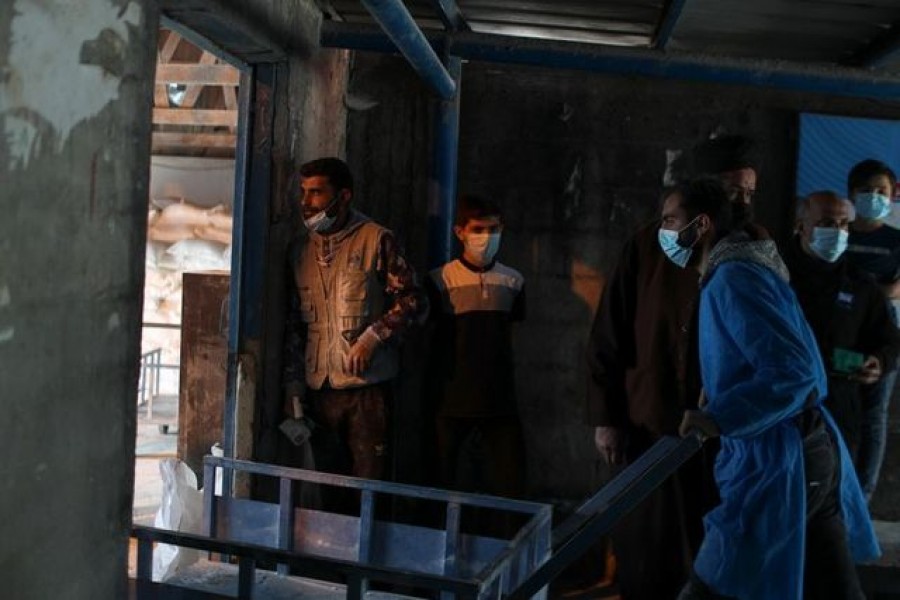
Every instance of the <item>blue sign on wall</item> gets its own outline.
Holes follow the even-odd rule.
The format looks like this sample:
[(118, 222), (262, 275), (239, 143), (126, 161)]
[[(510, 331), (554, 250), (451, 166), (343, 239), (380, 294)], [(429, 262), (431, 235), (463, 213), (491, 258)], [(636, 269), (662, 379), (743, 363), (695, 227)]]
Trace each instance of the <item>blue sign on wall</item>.
[(797, 182), (796, 193), (801, 196), (820, 190), (832, 190), (843, 196), (847, 195), (846, 180), (849, 170), (857, 163), (870, 157), (886, 163), (896, 172), (900, 173), (900, 122), (896, 121), (832, 116), (805, 113), (801, 114)]

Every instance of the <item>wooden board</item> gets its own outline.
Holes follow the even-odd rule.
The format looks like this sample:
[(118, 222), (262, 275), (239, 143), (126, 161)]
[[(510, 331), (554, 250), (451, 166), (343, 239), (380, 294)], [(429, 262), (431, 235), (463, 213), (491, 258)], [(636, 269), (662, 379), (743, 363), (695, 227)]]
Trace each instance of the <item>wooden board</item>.
[(227, 331), (228, 301), (230, 276), (222, 273), (184, 273), (183, 281), (182, 336), (179, 411), (178, 456), (197, 474), (198, 482), (202, 485), (202, 460), (215, 442), (223, 443), (223, 423), (227, 374)]

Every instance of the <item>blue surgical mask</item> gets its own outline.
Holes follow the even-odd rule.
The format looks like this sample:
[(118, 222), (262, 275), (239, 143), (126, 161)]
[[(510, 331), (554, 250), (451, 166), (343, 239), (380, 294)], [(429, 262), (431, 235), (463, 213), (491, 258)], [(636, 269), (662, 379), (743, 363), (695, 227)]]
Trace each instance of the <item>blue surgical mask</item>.
[(679, 239), (681, 231), (692, 225), (693, 221), (688, 226), (681, 230), (669, 230), (661, 228), (658, 231), (658, 239), (660, 247), (669, 259), (679, 267), (685, 268), (693, 252), (693, 247), (686, 247), (679, 244)]
[(483, 267), (491, 263), (499, 250), (501, 239), (501, 233), (481, 233), (469, 234), (465, 239), (464, 244), (467, 255), (473, 259), (477, 265)]
[(839, 228), (819, 227), (814, 227), (809, 244), (811, 250), (820, 258), (830, 263), (837, 261), (847, 248), (849, 235), (847, 231)]
[(869, 220), (880, 220), (885, 218), (891, 214), (891, 198), (877, 192), (855, 193), (853, 200), (856, 213), (861, 218)]

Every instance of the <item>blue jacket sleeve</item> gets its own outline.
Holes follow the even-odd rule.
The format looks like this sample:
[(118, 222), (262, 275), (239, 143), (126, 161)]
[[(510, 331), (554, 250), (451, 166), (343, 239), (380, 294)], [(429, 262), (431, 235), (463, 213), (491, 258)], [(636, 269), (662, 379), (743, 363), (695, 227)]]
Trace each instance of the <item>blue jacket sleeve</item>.
[(732, 262), (720, 265), (704, 289), (701, 308), (701, 349), (704, 383), (709, 401), (708, 411), (720, 427), (723, 435), (733, 437), (750, 437), (801, 411), (803, 407), (823, 394), (823, 370), (815, 341), (788, 285), (765, 267), (749, 263)]

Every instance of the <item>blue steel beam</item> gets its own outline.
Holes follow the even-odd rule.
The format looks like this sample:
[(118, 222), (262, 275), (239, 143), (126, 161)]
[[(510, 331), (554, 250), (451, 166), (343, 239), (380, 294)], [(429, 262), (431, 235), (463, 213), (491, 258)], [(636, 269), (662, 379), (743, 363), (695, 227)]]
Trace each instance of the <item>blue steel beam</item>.
[[(656, 50), (627, 49), (583, 43), (552, 41), (467, 32), (452, 34), (433, 32), (428, 34), (432, 45), (447, 41), (450, 54), (468, 60), (537, 66), (656, 78), (751, 86), (805, 92), (895, 101), (900, 100), (900, 77), (845, 67), (825, 67), (794, 62), (716, 57), (700, 55), (663, 53)], [(371, 51), (397, 52), (391, 42), (372, 27), (327, 23), (322, 26), (321, 41), (322, 46)]]
[(436, 268), (451, 260), (453, 248), (453, 226), (456, 207), (458, 160), (460, 94), (459, 89), (461, 78), (462, 61), (457, 57), (449, 56), (447, 60), (447, 66), (457, 87), (457, 92), (452, 99), (440, 101), (436, 115), (434, 156), (431, 192), (428, 209), (428, 269)]
[(451, 76), (442, 64), (438, 56), (401, 0), (361, 0), (363, 4), (415, 70), (445, 101), (451, 99), (455, 93), (456, 86)]
[(224, 50), (221, 46), (213, 42), (192, 29), (169, 17), (164, 12), (160, 14), (160, 25), (178, 34), (189, 41), (194, 45), (217, 56), (234, 67), (242, 71), (247, 71), (249, 67), (248, 63)]
[[(261, 63), (253, 66), (251, 71), (242, 74), (239, 95), (238, 143), (236, 147), (235, 170), (234, 215), (227, 346), (228, 354), (225, 406), (223, 422), (223, 447), (226, 456), (234, 456), (235, 450), (237, 418), (237, 383), (240, 358), (262, 339), (263, 310), (266, 273), (266, 260), (271, 172), (271, 146), (274, 112), (273, 108), (276, 80), (274, 63)], [(227, 475), (222, 489), (230, 490), (230, 482)]]
[(470, 29), (461, 12), (458, 7), (456, 0), (431, 0), (431, 4), (433, 5), (445, 27), (449, 31), (467, 31)]
[(854, 55), (852, 59), (852, 63), (863, 67), (872, 68), (882, 67), (893, 61), (900, 60), (900, 22), (896, 23), (882, 35), (878, 37), (865, 47)]
[(673, 34), (678, 21), (688, 0), (669, 0), (662, 19), (653, 40), (651, 47), (656, 48), (661, 50), (665, 49)]

